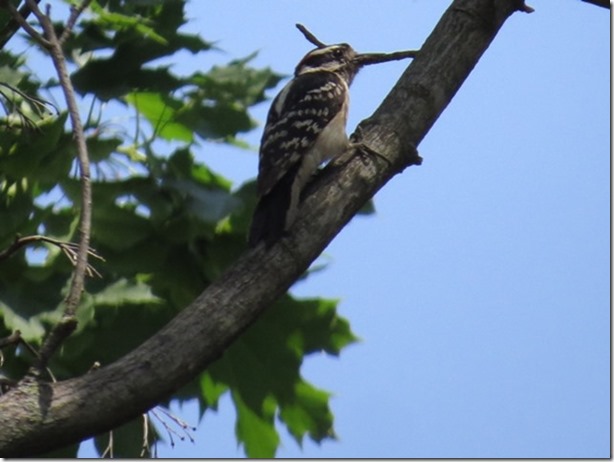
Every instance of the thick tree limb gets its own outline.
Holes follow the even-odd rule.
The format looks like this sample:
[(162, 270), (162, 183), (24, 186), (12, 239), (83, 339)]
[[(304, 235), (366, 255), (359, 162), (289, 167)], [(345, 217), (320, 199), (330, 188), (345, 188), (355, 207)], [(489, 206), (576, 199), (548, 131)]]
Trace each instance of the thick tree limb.
[(611, 0), (582, 0), (582, 1), (598, 6), (609, 9), (611, 8), (610, 1)]
[(0, 456), (32, 456), (111, 429), (143, 413), (184, 384), (222, 355), (225, 349), (279, 296), (285, 292), (367, 200), (393, 176), (415, 161), (414, 150), (472, 70), (504, 22), (519, 6), (518, 0), (456, 0), (443, 16), (415, 59), (375, 113), (360, 124), (355, 137), (380, 155), (376, 156), (350, 151), (324, 170), (309, 190), (297, 222), (289, 235), (267, 250), (261, 245), (247, 252), (189, 306), (157, 334), (120, 360), (78, 378), (52, 384), (39, 382), (30, 377), (0, 399)]

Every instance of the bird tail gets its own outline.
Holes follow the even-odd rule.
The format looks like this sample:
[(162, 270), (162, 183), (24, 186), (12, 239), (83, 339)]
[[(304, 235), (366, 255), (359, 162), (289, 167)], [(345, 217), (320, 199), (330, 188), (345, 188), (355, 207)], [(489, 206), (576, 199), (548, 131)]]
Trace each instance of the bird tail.
[(287, 214), (290, 206), (291, 190), (291, 182), (286, 180), (286, 178), (282, 178), (268, 193), (260, 197), (253, 215), (252, 221), (248, 238), (248, 246), (251, 248), (255, 247), (259, 242), (264, 241), (267, 248), (271, 246), (274, 242), (281, 238), (285, 231)]

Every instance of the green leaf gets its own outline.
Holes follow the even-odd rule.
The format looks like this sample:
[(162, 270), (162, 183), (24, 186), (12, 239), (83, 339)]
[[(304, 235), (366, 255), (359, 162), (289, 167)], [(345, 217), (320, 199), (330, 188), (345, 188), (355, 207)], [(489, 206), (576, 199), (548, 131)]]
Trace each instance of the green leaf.
[[(130, 301), (121, 305), (95, 303), (93, 320), (81, 331), (73, 335), (66, 340), (59, 356), (53, 358), (51, 366), (61, 377), (68, 377), (82, 374), (88, 371), (94, 363), (98, 362), (104, 366), (116, 360), (139, 345), (166, 324), (172, 318), (175, 313), (167, 303), (163, 303), (156, 299), (151, 303), (136, 303), (132, 296)], [(96, 302), (96, 298), (92, 297), (92, 301)]]
[(222, 139), (233, 136), (240, 132), (246, 132), (256, 127), (256, 123), (251, 119), (243, 107), (235, 104), (230, 104), (226, 105), (216, 105), (212, 106), (198, 105), (187, 107), (183, 111), (178, 114), (178, 120), (185, 125), (191, 127), (202, 139)]
[(92, 216), (92, 237), (98, 242), (114, 250), (124, 250), (130, 248), (149, 237), (153, 232), (151, 224), (146, 218), (141, 217), (133, 210), (113, 204), (102, 205), (94, 209)]
[[(145, 91), (155, 91), (169, 93), (182, 86), (182, 82), (170, 73), (167, 68), (161, 67), (154, 69), (145, 69), (130, 61), (130, 56), (111, 59), (93, 60), (72, 75), (71, 77), (77, 91), (82, 95), (90, 93), (102, 100), (106, 101), (123, 96), (136, 90)], [(99, 77), (102, 73), (106, 78), (102, 81)]]
[(160, 298), (152, 294), (151, 287), (139, 281), (129, 281), (126, 279), (121, 279), (106, 287), (105, 289), (93, 295), (93, 300), (96, 305), (121, 306), (127, 304), (150, 304), (163, 303)]
[(168, 43), (166, 39), (160, 35), (156, 33), (154, 29), (147, 24), (147, 19), (139, 16), (130, 16), (115, 12), (110, 12), (100, 7), (95, 2), (91, 4), (91, 8), (94, 13), (98, 15), (98, 25), (104, 28), (107, 27), (119, 31), (126, 29), (132, 29), (140, 34), (144, 38), (148, 38), (160, 44), (166, 45)]
[(233, 104), (240, 103), (244, 108), (264, 101), (266, 89), (274, 88), (284, 76), (275, 73), (270, 68), (260, 69), (251, 68), (247, 64), (257, 55), (255, 53), (243, 59), (232, 61), (227, 66), (215, 66), (207, 73), (196, 73), (190, 78), (191, 82), (198, 86), (201, 95), (208, 99), (227, 104)]
[(76, 35), (68, 41), (66, 48), (68, 55), (77, 55), (80, 50), (88, 51), (94, 48), (107, 48), (112, 51), (111, 57), (94, 59), (80, 59), (85, 64), (71, 76), (78, 93), (91, 93), (104, 100), (120, 97), (135, 90), (145, 90), (167, 94), (183, 86), (182, 81), (171, 74), (166, 67), (146, 68), (147, 63), (162, 57), (169, 56), (181, 50), (196, 53), (210, 49), (211, 45), (197, 36), (179, 32), (180, 27), (185, 23), (184, 14), (184, 1), (168, 1), (161, 2), (127, 2), (121, 5), (108, 5), (111, 9), (94, 8), (94, 20), (85, 21), (85, 36)]
[(214, 410), (217, 410), (219, 398), (228, 390), (228, 385), (214, 380), (208, 372), (204, 372), (201, 376), (199, 382), (201, 395), (204, 401), (205, 406)]
[[(268, 452), (274, 440), (271, 436), (275, 430), (272, 416), (276, 410), (294, 438), (300, 443), (306, 434), (317, 443), (326, 438), (334, 438), (333, 417), (328, 405), (329, 394), (305, 382), (299, 373), (302, 360), (307, 353), (324, 351), (336, 355), (342, 347), (356, 341), (356, 337), (350, 332), (348, 322), (336, 315), (336, 302), (316, 299), (298, 300), (285, 296), (265, 313), (225, 352), (224, 356), (208, 369), (209, 380), (217, 385), (226, 384), (230, 389), (237, 408), (237, 435), (244, 444), (248, 455), (257, 454), (262, 457), (272, 457), (271, 453), (263, 451), (254, 435), (247, 433), (247, 427), (257, 426), (256, 434), (265, 439)], [(204, 397), (204, 404), (210, 402), (210, 397)]]
[(270, 401), (264, 401), (262, 407), (258, 412), (244, 402), (238, 393), (233, 392), (232, 397), (236, 407), (238, 416), (236, 426), (236, 431), (237, 439), (244, 444), (247, 456), (251, 458), (273, 458), (280, 441), (279, 436), (275, 430), (273, 423), (274, 409), (274, 404)]
[(29, 184), (22, 182), (9, 184), (8, 181), (4, 182), (0, 181), (0, 224), (0, 245), (4, 248), (14, 241), (15, 237), (19, 234), (25, 234), (35, 230), (32, 225), (34, 224), (31, 218), (31, 213), (34, 206), (31, 191), (26, 190)]
[(134, 92), (125, 96), (125, 100), (136, 108), (150, 123), (154, 129), (154, 132), (163, 139), (187, 142), (192, 142), (193, 138), (192, 131), (184, 124), (177, 122), (177, 111), (181, 107), (181, 103), (164, 94), (145, 92)]
[(192, 179), (200, 183), (205, 186), (214, 187), (228, 191), (230, 190), (231, 185), (230, 181), (216, 174), (204, 165), (196, 163), (193, 154), (187, 149), (179, 149), (173, 153), (168, 162), (166, 172), (167, 178), (184, 179)]
[(202, 221), (214, 224), (232, 212), (240, 203), (233, 195), (221, 190), (204, 187), (194, 181), (186, 180), (167, 180), (163, 185), (179, 193), (184, 199), (186, 208), (188, 212)]
[[(26, 59), (23, 55), (14, 55), (8, 52), (5, 46), (5, 50), (0, 50), (0, 81), (6, 84), (17, 88), (30, 96), (36, 96), (36, 92), (39, 86), (36, 77), (32, 75), (28, 69), (24, 67)], [(14, 0), (13, 3), (19, 3)], [(2, 11), (7, 11), (3, 9)]]
[(301, 444), (305, 434), (309, 434), (314, 441), (319, 442), (326, 438), (336, 438), (332, 429), (333, 421), (333, 416), (328, 406), (328, 401), (331, 394), (318, 389), (304, 381), (296, 383), (293, 399), (282, 404), (280, 412), (280, 419), (287, 425), (288, 429), (299, 445)]
[(36, 123), (34, 130), (22, 128), (16, 129), (0, 125), (0, 181), (9, 182), (24, 178), (28, 180), (27, 184), (21, 183), (29, 189), (33, 189), (38, 182), (44, 182), (48, 189), (54, 186), (57, 182), (57, 178), (67, 176), (73, 161), (71, 150), (66, 148), (70, 143), (71, 137), (64, 135), (64, 127), (67, 114), (63, 113), (60, 117), (48, 117)]
[(101, 138), (96, 136), (88, 138), (87, 143), (89, 157), (91, 162), (98, 163), (108, 159), (110, 155), (117, 151), (119, 147), (122, 143), (122, 139), (118, 138)]
[[(0, 316), (2, 317), (4, 326), (10, 331), (20, 330), (23, 338), (28, 341), (39, 341), (43, 336), (46, 330), (38, 318), (28, 318), (20, 315), (6, 304), (0, 301)], [(4, 298), (1, 294), (0, 298)]]

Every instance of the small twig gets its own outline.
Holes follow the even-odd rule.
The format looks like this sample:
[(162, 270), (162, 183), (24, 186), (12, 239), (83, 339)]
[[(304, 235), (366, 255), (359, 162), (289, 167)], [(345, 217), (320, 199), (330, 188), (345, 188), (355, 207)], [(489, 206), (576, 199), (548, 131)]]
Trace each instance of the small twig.
[(354, 62), (355, 62), (361, 65), (366, 65), (377, 64), (392, 61), (410, 58), (415, 58), (419, 51), (413, 50), (402, 51), (389, 53), (360, 53), (354, 58)]
[[(7, 337), (0, 339), (0, 349), (4, 348), (11, 345), (23, 345), (35, 358), (39, 359), (40, 357), (38, 352), (31, 344), (21, 337), (21, 333), (19, 330), (15, 330), (12, 334)], [(56, 382), (56, 378), (50, 369), (46, 367), (46, 371), (53, 382)], [(1, 367), (3, 361), (0, 364)]]
[(0, 349), (4, 348), (11, 345), (17, 344), (20, 342), (21, 338), (21, 333), (19, 330), (15, 330), (12, 334), (7, 337), (0, 339)]
[[(33, 108), (39, 116), (43, 116), (46, 110), (47, 110), (47, 106), (51, 106), (55, 110), (58, 115), (60, 110), (50, 102), (37, 97), (32, 96), (25, 93), (13, 86), (0, 81), (0, 86), (7, 88), (20, 96), (26, 101), (32, 104)], [(5, 97), (4, 93), (2, 93)]]
[[(175, 443), (173, 436), (174, 435), (182, 441), (184, 441), (186, 437), (194, 444), (194, 439), (190, 432), (197, 431), (195, 427), (191, 426), (168, 411), (159, 406), (157, 408), (150, 411), (155, 418), (160, 422), (166, 431), (169, 437), (171, 447), (174, 447)], [(157, 411), (161, 412), (182, 430), (183, 435), (173, 428), (163, 419), (158, 415)]]
[[(360, 65), (364, 65), (380, 63), (396, 60), (399, 60), (409, 58), (414, 58), (419, 52), (411, 49), (406, 51), (402, 51), (390, 53), (371, 53), (357, 54), (355, 58), (355, 62)], [(309, 42), (315, 45), (319, 48), (324, 48), (329, 46), (322, 42), (302, 24), (297, 23), (296, 26)]]
[(518, 5), (517, 9), (522, 12), (528, 13), (532, 13), (535, 11), (534, 8), (531, 7), (525, 4), (525, 0), (518, 0)]
[[(35, 357), (37, 361), (41, 361), (41, 356), (39, 352), (30, 344), (25, 339), (21, 338), (20, 343), (25, 346), (26, 349)], [(57, 382), (57, 380), (49, 367), (45, 366), (44, 368), (52, 382)]]
[(92, 0), (83, 0), (81, 4), (77, 7), (71, 5), (71, 12), (69, 17), (66, 23), (65, 28), (62, 33), (58, 40), (59, 40), (60, 45), (63, 45), (68, 38), (71, 33), (78, 18), (89, 5)]
[(36, 239), (37, 236), (29, 236), (24, 238), (17, 236), (9, 247), (2, 251), (0, 251), (0, 261), (7, 259), (21, 248), (31, 242), (35, 241), (40, 239)]
[[(35, 242), (47, 242), (60, 248), (73, 266), (76, 266), (78, 248), (78, 244), (54, 239), (43, 235), (31, 235), (33, 236), (20, 237), (16, 237), (12, 244), (7, 248), (0, 252), (0, 262), (7, 259), (22, 247)], [(102, 277), (100, 273), (89, 262), (86, 268), (86, 274), (91, 277), (95, 276)], [(91, 246), (87, 251), (88, 255), (101, 261), (105, 261), (103, 257), (98, 254)]]
[(142, 414), (143, 422), (143, 431), (142, 446), (141, 451), (139, 457), (143, 458), (147, 455), (150, 455), (149, 444), (149, 422), (148, 413)]
[[(25, 112), (20, 106), (19, 102), (14, 95), (6, 94), (8, 93), (0, 89), (0, 103), (7, 116), (6, 124), (10, 126), (9, 116), (16, 114), (20, 120), (20, 127), (25, 131), (31, 130), (36, 131), (40, 131), (34, 119)], [(8, 89), (12, 93), (19, 95), (25, 101), (29, 103), (32, 110), (39, 118), (43, 118), (47, 109), (46, 105), (48, 104), (56, 109), (51, 103), (36, 97), (25, 94), (17, 88), (5, 83), (0, 82), (0, 86)]]
[(309, 42), (315, 45), (319, 48), (325, 48), (327, 45), (321, 41), (303, 25), (297, 22), (296, 26)]
[(114, 457), (113, 452), (113, 448), (114, 444), (113, 439), (113, 433), (112, 429), (109, 433), (109, 439), (108, 444), (105, 450), (101, 455), (100, 458), (105, 458), (108, 454), (109, 458), (113, 458)]

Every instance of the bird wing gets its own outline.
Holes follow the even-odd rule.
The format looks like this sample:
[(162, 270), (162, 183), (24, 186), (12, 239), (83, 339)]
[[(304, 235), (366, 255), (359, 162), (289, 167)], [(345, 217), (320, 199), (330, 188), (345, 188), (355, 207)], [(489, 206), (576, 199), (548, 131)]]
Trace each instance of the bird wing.
[(258, 191), (261, 196), (268, 194), (283, 176), (295, 167), (309, 151), (322, 131), (328, 124), (342, 109), (346, 99), (347, 86), (343, 80), (333, 72), (318, 71), (299, 75), (286, 85), (274, 100), (269, 112), (260, 147), (259, 160)]

